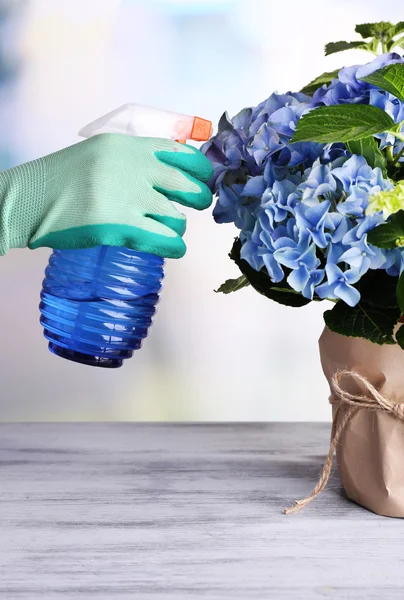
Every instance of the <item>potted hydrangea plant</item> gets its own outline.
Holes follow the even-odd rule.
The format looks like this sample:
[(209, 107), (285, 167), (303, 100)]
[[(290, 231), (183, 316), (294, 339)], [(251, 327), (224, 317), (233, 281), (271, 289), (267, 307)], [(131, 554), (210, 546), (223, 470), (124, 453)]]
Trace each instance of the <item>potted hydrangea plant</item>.
[(312, 495), (292, 508), (296, 511), (321, 491), (327, 481), (335, 448), (342, 482), (350, 498), (378, 513), (404, 517), (404, 476), (399, 462), (404, 452), (404, 327), (400, 327), (404, 308), (404, 60), (399, 50), (404, 47), (404, 21), (395, 25), (383, 22), (356, 26), (356, 31), (363, 40), (327, 44), (326, 55), (355, 47), (377, 55), (370, 62), (325, 73), (297, 93), (273, 94), (254, 108), (244, 108), (232, 119), (225, 113), (219, 121), (218, 133), (202, 148), (215, 167), (210, 185), (218, 197), (213, 216), (218, 223), (234, 223), (239, 230), (230, 255), (241, 271), (239, 279), (226, 281), (218, 290), (226, 294), (250, 286), (271, 300), (293, 307), (301, 307), (313, 301), (331, 300), (335, 305), (324, 313), (325, 329), (320, 339), (320, 353), (323, 369), (330, 384), (333, 409), (332, 444), (322, 476)]

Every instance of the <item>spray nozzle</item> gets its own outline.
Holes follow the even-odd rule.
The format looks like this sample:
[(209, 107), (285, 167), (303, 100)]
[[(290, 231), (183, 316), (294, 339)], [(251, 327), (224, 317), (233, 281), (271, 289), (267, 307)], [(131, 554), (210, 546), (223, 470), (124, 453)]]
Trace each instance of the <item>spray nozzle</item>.
[(160, 137), (181, 141), (191, 140), (200, 141), (205, 141), (209, 139), (212, 133), (212, 122), (204, 119), (132, 103), (128, 103), (97, 119), (80, 130), (79, 135), (83, 137), (89, 137), (102, 133), (121, 133), (133, 136)]

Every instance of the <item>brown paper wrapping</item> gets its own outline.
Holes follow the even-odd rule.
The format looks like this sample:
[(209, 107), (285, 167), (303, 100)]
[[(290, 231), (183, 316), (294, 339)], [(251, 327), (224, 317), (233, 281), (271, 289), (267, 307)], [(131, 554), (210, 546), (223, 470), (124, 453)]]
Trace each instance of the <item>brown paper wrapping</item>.
[[(342, 483), (348, 497), (352, 500), (378, 514), (393, 517), (404, 517), (404, 422), (384, 412), (359, 409), (342, 434), (337, 450), (337, 464)], [(326, 327), (319, 340), (320, 355), (323, 371), (330, 385), (333, 375), (339, 370), (354, 371), (365, 377), (384, 396), (395, 402), (404, 402), (404, 351), (397, 345), (388, 345), (380, 346), (363, 339), (346, 337), (332, 332)], [(364, 394), (359, 383), (347, 378), (343, 382), (344, 389), (353, 394)], [(346, 406), (341, 406), (337, 419), (341, 419), (343, 411), (347, 410)], [(337, 407), (333, 405), (333, 417)]]

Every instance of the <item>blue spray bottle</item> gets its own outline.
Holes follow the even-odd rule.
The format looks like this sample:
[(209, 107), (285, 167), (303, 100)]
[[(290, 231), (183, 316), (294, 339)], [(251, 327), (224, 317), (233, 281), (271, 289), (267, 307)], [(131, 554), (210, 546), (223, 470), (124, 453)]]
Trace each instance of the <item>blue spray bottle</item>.
[[(81, 250), (54, 250), (46, 268), (40, 304), (41, 322), (51, 352), (66, 359), (91, 366), (117, 368), (139, 348), (148, 331), (155, 313), (164, 275), (164, 261), (161, 257), (124, 248), (100, 246)], [(190, 139), (200, 141), (209, 139), (212, 129), (211, 121), (131, 103), (117, 109), (84, 127), (79, 133), (83, 138), (102, 133), (121, 133), (134, 136), (163, 137), (183, 142)]]

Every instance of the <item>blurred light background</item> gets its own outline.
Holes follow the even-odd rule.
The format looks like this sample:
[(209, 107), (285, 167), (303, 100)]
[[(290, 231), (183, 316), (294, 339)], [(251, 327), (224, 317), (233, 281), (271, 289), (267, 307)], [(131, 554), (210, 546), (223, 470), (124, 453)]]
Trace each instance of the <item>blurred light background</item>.
[[(325, 42), (354, 38), (354, 24), (378, 20), (403, 21), (402, 0), (339, 0), (333, 3), (316, 0), (279, 2), (265, 0), (11, 0), (0, 2), (0, 165), (3, 169), (52, 152), (78, 141), (77, 132), (83, 125), (126, 102), (132, 101), (217, 120), (225, 109), (232, 115), (245, 106), (254, 105), (274, 91), (295, 91), (322, 72), (368, 60), (365, 53), (354, 51), (325, 58), (322, 52)], [(2, 334), (0, 420), (329, 420), (328, 392), (318, 359), (317, 340), (321, 332), (324, 305), (295, 309), (281, 307), (246, 289), (227, 297), (213, 293), (221, 282), (239, 274), (227, 255), (236, 232), (231, 226), (215, 225), (210, 214), (188, 213), (187, 254), (183, 260), (168, 263), (164, 293), (156, 321), (142, 351), (116, 371), (93, 369), (58, 359), (49, 353), (38, 320), (38, 298), (49, 251), (14, 250), (0, 260), (1, 295), (0, 318)]]

